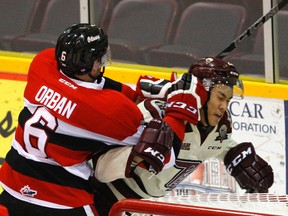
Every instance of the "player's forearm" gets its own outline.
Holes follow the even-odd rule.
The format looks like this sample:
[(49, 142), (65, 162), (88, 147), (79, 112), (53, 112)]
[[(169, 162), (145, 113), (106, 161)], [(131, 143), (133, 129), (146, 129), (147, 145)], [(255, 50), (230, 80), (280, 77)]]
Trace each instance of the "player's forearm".
[(134, 90), (129, 86), (125, 84), (118, 82), (107, 77), (105, 77), (104, 89), (112, 89), (122, 93), (127, 97), (134, 102), (136, 102), (138, 95), (136, 91)]
[(125, 170), (128, 158), (131, 152), (132, 147), (126, 146), (125, 147), (121, 147), (109, 150), (108, 152), (99, 157), (96, 164), (95, 173), (94, 175), (97, 180), (101, 182), (110, 182), (120, 178), (125, 178)]

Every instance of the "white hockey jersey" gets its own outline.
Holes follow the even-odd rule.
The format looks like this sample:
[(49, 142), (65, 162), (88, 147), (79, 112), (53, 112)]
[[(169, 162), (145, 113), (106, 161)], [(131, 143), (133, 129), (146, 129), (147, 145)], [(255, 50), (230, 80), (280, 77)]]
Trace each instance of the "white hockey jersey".
[[(184, 141), (180, 144), (174, 144), (170, 157), (165, 161), (165, 165), (162, 171), (156, 175), (148, 171), (146, 166), (143, 164), (139, 164), (135, 170), (135, 175), (131, 178), (114, 179), (112, 171), (108, 175), (103, 172), (96, 173), (98, 180), (103, 182), (110, 182), (106, 184), (118, 200), (125, 198), (138, 198), (161, 197), (168, 191), (174, 188), (190, 174), (195, 170), (195, 168), (205, 160), (213, 157), (223, 160), (230, 148), (234, 147), (237, 143), (231, 139), (231, 134), (232, 130), (231, 125), (231, 119), (228, 110), (223, 116), (218, 125), (214, 127), (205, 127), (201, 124), (195, 125), (188, 123), (186, 125)], [(153, 99), (147, 99), (138, 105), (141, 110), (146, 121), (150, 121), (152, 118), (163, 117), (164, 113), (165, 102)], [(113, 159), (120, 161), (121, 153), (117, 154), (115, 148), (115, 152), (109, 156), (107, 155), (101, 159), (108, 158), (105, 161), (106, 169), (113, 168)], [(105, 164), (103, 160), (101, 164)], [(118, 165), (117, 169), (121, 169)], [(108, 180), (116, 180), (111, 182)], [(125, 161), (124, 157), (121, 158)]]

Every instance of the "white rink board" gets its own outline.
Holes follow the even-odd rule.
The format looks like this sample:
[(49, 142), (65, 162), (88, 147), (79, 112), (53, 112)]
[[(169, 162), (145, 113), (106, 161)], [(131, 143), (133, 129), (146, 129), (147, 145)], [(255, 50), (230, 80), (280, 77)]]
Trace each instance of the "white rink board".
[(269, 189), (269, 193), (280, 194), (286, 194), (286, 145), (285, 118), (285, 112), (284, 101), (279, 99), (270, 99), (255, 97), (246, 97), (242, 100), (232, 100), (230, 103), (229, 109), (232, 115), (233, 127), (233, 139), (239, 142), (252, 142), (256, 149), (256, 152), (270, 164), (274, 171), (274, 185)]

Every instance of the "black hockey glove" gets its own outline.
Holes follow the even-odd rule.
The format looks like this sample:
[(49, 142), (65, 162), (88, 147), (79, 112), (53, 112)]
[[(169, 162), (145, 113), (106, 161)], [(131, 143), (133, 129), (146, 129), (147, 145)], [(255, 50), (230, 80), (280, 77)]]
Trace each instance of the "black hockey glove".
[(260, 193), (268, 193), (268, 190), (272, 185), (274, 181), (274, 176), (273, 171), (270, 165), (258, 155), (256, 154), (252, 143), (242, 143), (229, 150), (224, 159), (224, 163), (228, 172), (234, 177), (242, 189), (253, 191)]
[(173, 144), (174, 133), (168, 124), (161, 119), (152, 119), (143, 131), (137, 144), (133, 148), (128, 160), (125, 173), (126, 177), (131, 177), (131, 173), (133, 172), (133, 158), (136, 156), (141, 158), (152, 167), (152, 171), (156, 173), (156, 174), (160, 172), (163, 168), (165, 159), (170, 152)]

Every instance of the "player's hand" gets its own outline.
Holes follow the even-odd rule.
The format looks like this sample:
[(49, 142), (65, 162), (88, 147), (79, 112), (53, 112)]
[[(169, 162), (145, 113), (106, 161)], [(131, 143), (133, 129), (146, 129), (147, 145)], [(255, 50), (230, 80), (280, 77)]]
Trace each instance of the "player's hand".
[(202, 106), (206, 101), (208, 97), (208, 94), (203, 85), (196, 77), (189, 73), (184, 73), (180, 78), (173, 82), (172, 82), (171, 86), (168, 90), (167, 101), (167, 106), (165, 110), (166, 115), (171, 116), (175, 118), (182, 119), (194, 124), (197, 124), (200, 119), (200, 115), (199, 111)]
[(242, 189), (246, 189), (249, 192), (268, 193), (268, 190), (272, 185), (274, 181), (274, 176), (272, 168), (268, 163), (255, 153), (255, 149), (251, 143), (242, 143), (237, 146), (229, 150), (225, 157), (224, 162), (228, 172), (233, 176), (234, 176), (236, 180)]
[(164, 165), (165, 158), (168, 156), (173, 145), (174, 133), (168, 124), (161, 119), (152, 119), (143, 131), (137, 144), (133, 148), (128, 160), (125, 175), (130, 178), (132, 170), (131, 167), (133, 158), (140, 158), (153, 168), (151, 170), (157, 174), (163, 169)]

